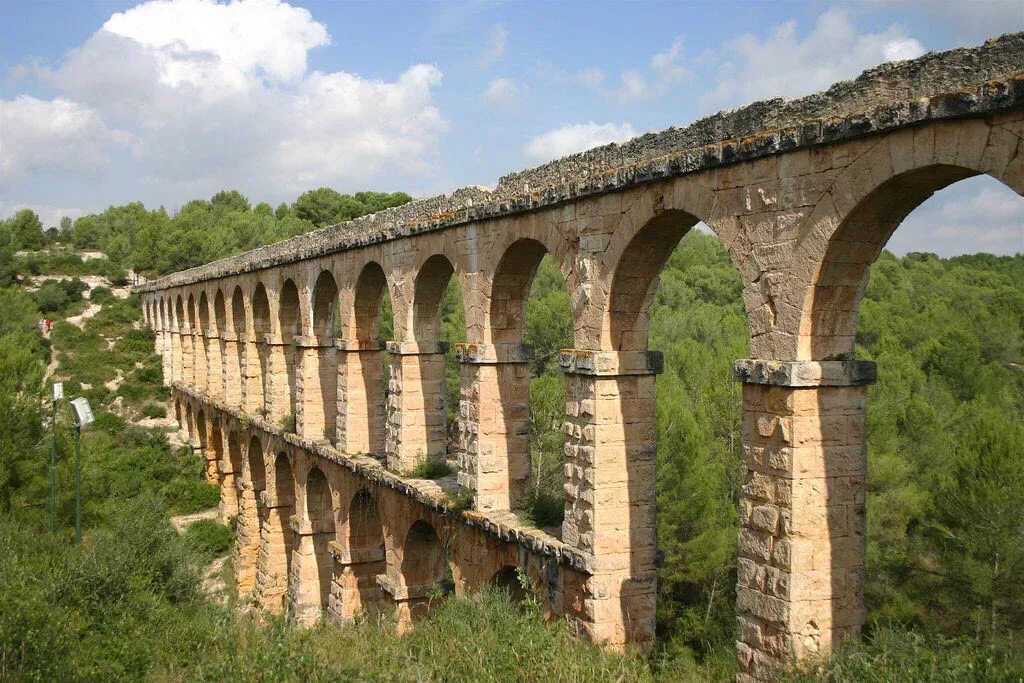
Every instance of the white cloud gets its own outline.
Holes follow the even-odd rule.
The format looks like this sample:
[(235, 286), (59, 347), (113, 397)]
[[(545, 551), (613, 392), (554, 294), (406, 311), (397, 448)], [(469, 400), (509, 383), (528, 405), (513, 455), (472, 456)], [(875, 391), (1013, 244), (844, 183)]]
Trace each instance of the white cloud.
[(482, 54), (479, 60), (479, 67), (486, 70), (503, 56), (505, 52), (509, 33), (503, 25), (499, 24), (493, 28), (488, 47), (486, 51)]
[(955, 184), (937, 193), (911, 213), (898, 228), (886, 246), (899, 256), (909, 251), (928, 251), (944, 256), (980, 252), (1000, 254), (1024, 253), (1024, 199), (1004, 185), (988, 176), (978, 176)]
[(42, 170), (51, 170), (90, 173), (107, 165), (109, 161), (108, 153), (115, 145), (126, 143), (129, 137), (125, 133), (108, 129), (97, 112), (89, 107), (64, 98), (45, 100), (26, 95), (21, 95), (11, 100), (0, 100), (0, 181), (8, 182), (27, 173)]
[(495, 107), (515, 105), (520, 101), (526, 89), (517, 84), (515, 80), (503, 77), (493, 79), (489, 84), (482, 96), (483, 101), (489, 105)]
[(819, 16), (813, 30), (802, 39), (798, 38), (796, 21), (790, 21), (777, 25), (764, 40), (749, 33), (727, 42), (721, 49), (705, 54), (701, 61), (715, 69), (714, 81), (718, 84), (699, 101), (705, 109), (735, 106), (758, 100), (782, 95), (799, 96), (823, 89), (838, 81), (854, 77), (866, 68), (892, 59), (909, 59), (923, 54), (924, 50), (919, 42), (906, 34), (902, 27), (894, 25), (879, 33), (858, 33), (845, 11), (841, 9), (830, 9)]
[(636, 130), (629, 123), (621, 124), (588, 122), (588, 123), (565, 125), (537, 136), (530, 141), (524, 151), (527, 156), (541, 161), (545, 161), (613, 142), (622, 142), (637, 136)]
[(306, 11), (277, 0), (237, 0), (225, 5), (206, 0), (154, 0), (114, 16), (56, 68), (39, 70), (40, 78), (63, 93), (74, 106), (93, 112), (97, 127), (112, 126), (132, 132), (131, 160), (147, 183), (160, 188), (168, 202), (238, 184), (253, 195), (277, 197), (318, 184), (349, 188), (374, 183), (374, 172), (386, 172), (392, 182), (403, 173), (421, 173), (429, 164), (447, 124), (432, 98), (443, 76), (434, 65), (412, 65), (394, 80), (366, 79), (355, 73), (308, 71), (308, 51), (329, 43), (328, 31)]
[[(691, 77), (693, 72), (680, 64), (683, 51), (683, 41), (678, 37), (669, 48), (654, 55), (650, 61), (650, 75), (644, 76), (639, 71), (631, 69), (621, 72), (619, 87), (606, 91), (622, 104), (628, 104), (640, 101), (651, 101), (666, 94), (674, 85)], [(600, 80), (595, 86), (600, 85)]]

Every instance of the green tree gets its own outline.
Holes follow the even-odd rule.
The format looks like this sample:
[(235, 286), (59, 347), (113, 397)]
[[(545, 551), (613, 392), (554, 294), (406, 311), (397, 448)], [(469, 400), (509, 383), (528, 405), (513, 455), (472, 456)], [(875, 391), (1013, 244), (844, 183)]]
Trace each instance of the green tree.
[(45, 242), (42, 224), (35, 212), (29, 209), (21, 209), (9, 221), (9, 227), (15, 247), (24, 250), (33, 250), (42, 248)]

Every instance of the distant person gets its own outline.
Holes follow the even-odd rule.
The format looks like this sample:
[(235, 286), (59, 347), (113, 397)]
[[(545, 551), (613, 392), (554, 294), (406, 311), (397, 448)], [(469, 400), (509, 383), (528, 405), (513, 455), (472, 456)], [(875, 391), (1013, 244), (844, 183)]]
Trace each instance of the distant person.
[(45, 320), (45, 331), (47, 335), (49, 335), (51, 331), (52, 327), (52, 320), (51, 320), (47, 318)]

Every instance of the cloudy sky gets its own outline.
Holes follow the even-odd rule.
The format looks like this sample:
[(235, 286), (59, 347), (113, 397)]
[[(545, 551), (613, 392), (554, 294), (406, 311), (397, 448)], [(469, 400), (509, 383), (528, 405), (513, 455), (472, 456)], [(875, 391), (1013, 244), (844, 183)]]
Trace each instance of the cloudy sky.
[[(986, 37), (1024, 28), (1024, 4), (1019, 0), (828, 3), (756, 2), (615, 3), (607, 2), (283, 2), (276, 0), (159, 0), (144, 2), (0, 1), (0, 218), (26, 205), (37, 210), (48, 225), (133, 199), (172, 210), (189, 200), (233, 187), (254, 201), (289, 202), (306, 189), (328, 185), (342, 191), (401, 190), (423, 197), (470, 184), (493, 185), (502, 174), (592, 146), (688, 122), (722, 109), (777, 95), (798, 96), (819, 90), (881, 62), (982, 42)], [(890, 242), (893, 251), (926, 250), (946, 255), (979, 251), (1024, 253), (1024, 200), (993, 180), (966, 180), (938, 194), (912, 214)]]

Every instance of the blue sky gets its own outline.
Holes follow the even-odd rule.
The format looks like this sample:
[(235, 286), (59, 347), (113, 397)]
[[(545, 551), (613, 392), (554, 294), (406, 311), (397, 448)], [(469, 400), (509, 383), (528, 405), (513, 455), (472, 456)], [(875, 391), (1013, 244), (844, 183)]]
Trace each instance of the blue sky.
[[(255, 201), (291, 201), (304, 190), (325, 185), (343, 191), (400, 189), (422, 197), (470, 184), (493, 185), (502, 174), (591, 146), (689, 122), (719, 110), (778, 95), (798, 96), (819, 90), (881, 62), (982, 42), (986, 37), (1024, 28), (1024, 2), (685, 2), (447, 2), (311, 2), (179, 0), (148, 2), (0, 2), (0, 218), (25, 205), (36, 209), (48, 224), (135, 199), (173, 209), (191, 199), (234, 187)], [(936, 195), (909, 218), (889, 244), (894, 251), (927, 250), (946, 255), (978, 251), (1024, 252), (1024, 201), (994, 181), (982, 178), (960, 183)]]

